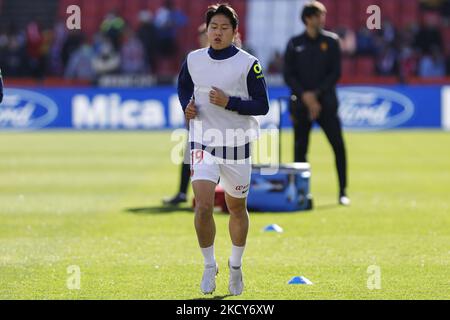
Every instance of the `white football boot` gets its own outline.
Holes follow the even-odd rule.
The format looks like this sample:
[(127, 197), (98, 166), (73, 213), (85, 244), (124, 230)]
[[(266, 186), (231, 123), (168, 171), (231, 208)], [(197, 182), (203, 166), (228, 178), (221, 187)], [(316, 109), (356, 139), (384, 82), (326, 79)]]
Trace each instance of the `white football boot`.
[(341, 196), (339, 199), (339, 204), (345, 206), (350, 206), (351, 202), (349, 197), (345, 196)]
[(216, 287), (216, 282), (215, 282), (217, 274), (218, 274), (218, 267), (217, 262), (215, 265), (209, 266), (205, 266), (201, 283), (201, 290), (203, 294), (211, 294), (215, 291)]
[(243, 281), (242, 266), (238, 267), (233, 267), (228, 263), (230, 271), (229, 284), (228, 288), (230, 294), (235, 296), (240, 295), (242, 294), (244, 286)]

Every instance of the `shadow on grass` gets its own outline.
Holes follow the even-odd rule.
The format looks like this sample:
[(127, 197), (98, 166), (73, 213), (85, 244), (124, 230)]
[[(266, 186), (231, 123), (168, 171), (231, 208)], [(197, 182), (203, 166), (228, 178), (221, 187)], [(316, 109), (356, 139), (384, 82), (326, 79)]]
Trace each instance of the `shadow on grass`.
[[(179, 213), (181, 212), (194, 214), (194, 209), (189, 207), (164, 206), (155, 206), (154, 207), (150, 207), (128, 208), (123, 210), (126, 212), (136, 214), (160, 214)], [(228, 215), (228, 213), (226, 212), (218, 211), (214, 211), (215, 216), (216, 215)]]
[(250, 214), (255, 215), (274, 215), (272, 214), (280, 215), (284, 215), (288, 216), (290, 215), (292, 216), (297, 215), (301, 215), (308, 214), (314, 212), (314, 210), (310, 210), (292, 211), (283, 211), (279, 212), (275, 211), (262, 211), (258, 210), (248, 209)]
[(223, 300), (228, 297), (229, 297), (233, 296), (229, 294), (228, 295), (214, 296), (209, 297), (205, 297), (190, 299), (192, 301), (196, 301), (213, 300)]
[[(194, 213), (193, 209), (189, 207), (165, 206), (158, 206), (147, 207), (127, 208), (123, 210), (126, 212), (136, 214), (143, 214), (141, 215), (150, 214), (161, 214), (178, 213), (182, 212), (187, 213)], [(318, 205), (313, 208), (313, 210), (302, 211), (288, 212), (271, 212), (257, 211), (249, 210), (251, 214), (263, 215), (278, 214), (288, 215), (299, 214), (312, 213), (315, 211), (323, 211), (336, 209), (342, 206), (336, 204), (326, 204), (322, 205)], [(214, 214), (228, 215), (228, 213), (221, 212), (219, 211), (215, 211)]]
[(312, 210), (287, 211), (285, 212), (265, 211), (255, 210), (249, 209), (250, 214), (265, 215), (269, 215), (273, 214), (282, 215), (301, 215), (306, 214), (313, 213), (316, 211), (323, 211), (337, 209), (341, 207), (341, 205), (337, 204), (326, 204), (322, 205), (318, 205), (314, 206)]
[(155, 206), (153, 207), (149, 207), (129, 208), (125, 209), (126, 212), (136, 214), (166, 214), (178, 212), (182, 212), (193, 213), (193, 209), (188, 207), (165, 206)]
[(325, 204), (323, 205), (319, 205), (315, 206), (313, 210), (320, 211), (331, 210), (336, 209), (341, 207), (341, 205), (337, 204)]

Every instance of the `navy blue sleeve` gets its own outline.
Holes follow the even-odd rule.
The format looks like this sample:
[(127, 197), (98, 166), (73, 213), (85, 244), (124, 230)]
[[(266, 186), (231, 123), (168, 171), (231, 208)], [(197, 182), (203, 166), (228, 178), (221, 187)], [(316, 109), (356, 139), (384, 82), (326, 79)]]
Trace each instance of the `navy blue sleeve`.
[(0, 103), (2, 102), (3, 96), (3, 83), (1, 69), (0, 71)]
[(226, 109), (237, 112), (242, 115), (251, 115), (255, 116), (268, 114), (269, 108), (269, 103), (268, 98), (267, 89), (262, 69), (258, 61), (255, 61), (247, 76), (247, 86), (249, 95), (251, 98), (251, 100), (243, 100), (238, 97), (230, 97)]
[(183, 64), (180, 72), (178, 78), (178, 84), (177, 88), (179, 100), (184, 112), (193, 95), (194, 89), (194, 84), (191, 77), (189, 72), (187, 63), (187, 59), (186, 59)]

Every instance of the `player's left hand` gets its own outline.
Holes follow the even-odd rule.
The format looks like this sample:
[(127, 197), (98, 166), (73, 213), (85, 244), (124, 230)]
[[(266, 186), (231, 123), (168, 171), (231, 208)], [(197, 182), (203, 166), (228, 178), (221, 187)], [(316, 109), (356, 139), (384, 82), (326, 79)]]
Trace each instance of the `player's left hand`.
[(229, 97), (225, 94), (225, 92), (220, 89), (216, 87), (211, 87), (214, 89), (209, 92), (209, 97), (210, 103), (221, 107), (226, 107), (229, 101)]

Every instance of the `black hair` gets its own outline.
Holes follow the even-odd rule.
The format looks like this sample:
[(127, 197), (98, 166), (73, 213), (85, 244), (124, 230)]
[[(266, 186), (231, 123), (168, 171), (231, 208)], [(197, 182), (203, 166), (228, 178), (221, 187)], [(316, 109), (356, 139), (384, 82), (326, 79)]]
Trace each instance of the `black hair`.
[(301, 18), (302, 22), (306, 25), (306, 18), (319, 15), (324, 12), (326, 13), (326, 9), (324, 5), (318, 1), (312, 1), (308, 3), (307, 2), (304, 7), (301, 14)]
[(220, 4), (210, 5), (205, 15), (206, 17), (206, 26), (208, 27), (212, 18), (216, 15), (221, 14), (225, 15), (229, 19), (232, 26), (233, 30), (236, 30), (237, 26), (238, 26), (239, 22), (238, 16), (236, 12), (230, 5), (226, 3), (224, 3)]

